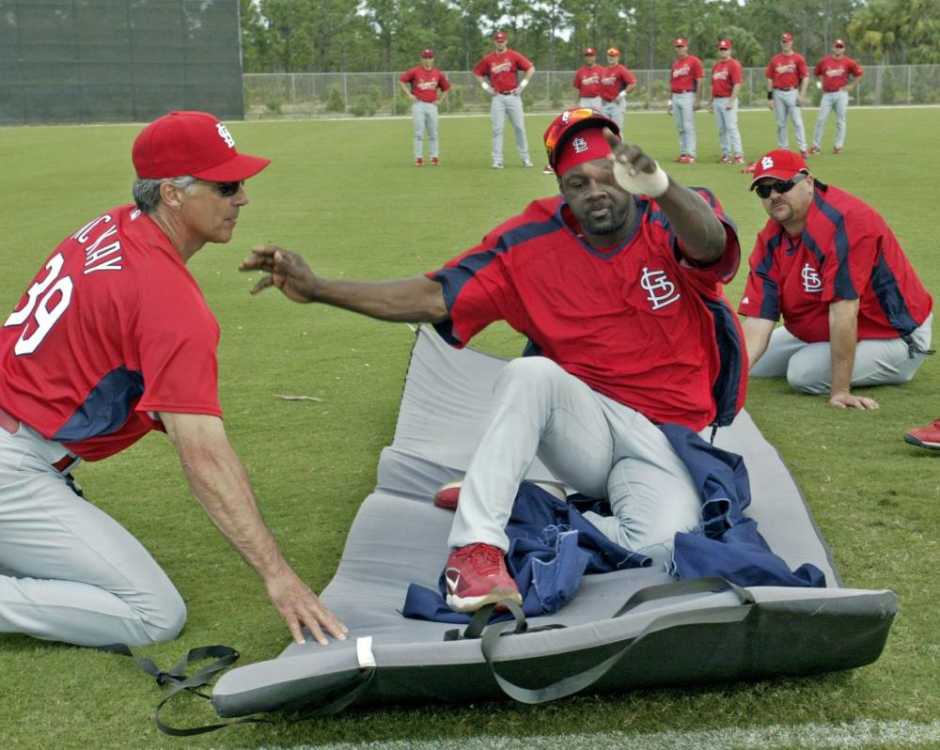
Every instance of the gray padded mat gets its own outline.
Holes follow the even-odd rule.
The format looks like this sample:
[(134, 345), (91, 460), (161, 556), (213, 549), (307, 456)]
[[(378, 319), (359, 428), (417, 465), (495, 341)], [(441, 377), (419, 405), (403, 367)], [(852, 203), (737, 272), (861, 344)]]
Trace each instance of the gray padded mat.
[[(448, 554), (446, 539), (453, 515), (432, 505), (433, 492), (443, 483), (461, 477), (482, 430), (494, 379), (505, 361), (470, 349), (454, 350), (429, 327), (420, 328), (405, 384), (394, 443), (381, 452), (376, 489), (363, 503), (351, 529), (337, 573), (321, 596), (350, 629), (350, 639), (324, 648), (313, 643), (288, 646), (277, 659), (237, 668), (222, 677), (213, 691), (213, 704), (225, 717), (322, 703), (372, 677), (355, 699), (360, 703), (496, 698), (502, 695), (476, 640), (444, 641), (442, 635), (454, 625), (405, 619), (400, 612), (410, 582), (434, 588)], [(748, 590), (756, 603), (743, 605), (734, 592), (688, 594), (649, 602), (614, 620), (610, 616), (636, 591), (671, 580), (662, 571), (635, 569), (586, 577), (574, 601), (554, 615), (529, 620), (532, 626), (556, 622), (566, 628), (502, 638), (496, 660), (502, 672), (535, 686), (600, 661), (625, 644), (636, 642), (623, 669), (614, 669), (593, 689), (612, 692), (645, 686), (817, 672), (855, 667), (879, 657), (897, 605), (893, 592), (843, 589), (828, 549), (784, 463), (744, 411), (730, 427), (719, 430), (716, 445), (744, 455), (750, 474), (753, 500), (749, 512), (774, 550), (793, 568), (810, 561), (826, 574), (828, 589), (754, 587)], [(549, 471), (536, 460), (529, 479), (553, 479)]]

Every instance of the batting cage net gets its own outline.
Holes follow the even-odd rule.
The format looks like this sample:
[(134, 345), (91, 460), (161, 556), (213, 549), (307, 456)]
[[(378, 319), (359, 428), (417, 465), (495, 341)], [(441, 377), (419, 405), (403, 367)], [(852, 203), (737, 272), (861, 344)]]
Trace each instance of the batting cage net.
[(174, 109), (200, 109), (230, 120), (244, 117), (238, 0), (0, 0), (0, 124), (71, 122), (145, 122)]

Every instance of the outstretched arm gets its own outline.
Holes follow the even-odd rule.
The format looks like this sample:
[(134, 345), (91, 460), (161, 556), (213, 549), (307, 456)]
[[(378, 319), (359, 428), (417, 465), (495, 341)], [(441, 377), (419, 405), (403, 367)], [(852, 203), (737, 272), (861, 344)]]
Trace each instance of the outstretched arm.
[(745, 337), (745, 342), (750, 366), (752, 369), (766, 351), (775, 324), (773, 320), (751, 317), (746, 317), (742, 322), (742, 326)]
[(449, 317), (441, 285), (423, 276), (406, 279), (374, 282), (331, 280), (316, 276), (301, 255), (273, 245), (253, 248), (250, 256), (241, 263), (239, 271), (262, 271), (267, 274), (254, 286), (251, 293), (256, 294), (271, 286), (277, 287), (291, 300), (302, 303), (317, 302), (353, 311), (381, 320), (403, 322), (439, 322)]
[(270, 599), (286, 622), (295, 641), (303, 644), (302, 628), (307, 627), (319, 643), (326, 645), (323, 628), (338, 639), (344, 639), (348, 630), (297, 575), (283, 557), (273, 536), (261, 517), (244, 468), (227, 439), (221, 419), (208, 415), (173, 413), (161, 413), (160, 417), (170, 439), (177, 451), (182, 468), (192, 491), (215, 525), (264, 581)]
[(851, 381), (857, 344), (857, 322), (859, 306), (859, 299), (834, 301), (829, 307), (829, 317), (831, 360), (831, 390), (829, 404), (838, 408), (852, 408), (870, 410), (879, 408), (878, 402), (870, 398), (856, 396), (850, 393)]

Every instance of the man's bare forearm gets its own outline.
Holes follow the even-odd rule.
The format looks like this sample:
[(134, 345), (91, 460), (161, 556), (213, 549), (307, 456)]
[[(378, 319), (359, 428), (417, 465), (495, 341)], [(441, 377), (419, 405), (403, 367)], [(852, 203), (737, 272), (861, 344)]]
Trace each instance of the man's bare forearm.
[(670, 178), (669, 188), (657, 200), (682, 244), (685, 256), (702, 264), (716, 262), (723, 254), (726, 243), (726, 234), (725, 227), (705, 200), (697, 193), (676, 183)]
[(319, 279), (314, 289), (312, 301), (327, 304), (363, 314), (378, 319), (395, 322), (438, 322), (447, 318), (448, 313), (440, 284), (422, 276), (403, 280), (368, 282)]
[(831, 360), (831, 390), (833, 394), (850, 392), (857, 342), (857, 318), (859, 305), (858, 300), (846, 300), (832, 303), (829, 308), (829, 317)]

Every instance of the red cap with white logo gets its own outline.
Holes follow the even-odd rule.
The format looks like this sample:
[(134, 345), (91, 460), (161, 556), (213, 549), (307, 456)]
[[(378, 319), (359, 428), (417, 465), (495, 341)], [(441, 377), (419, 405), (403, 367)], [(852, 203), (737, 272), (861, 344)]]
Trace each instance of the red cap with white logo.
[(235, 141), (224, 124), (211, 114), (197, 111), (173, 111), (159, 118), (143, 129), (133, 143), (132, 158), (138, 178), (143, 179), (161, 179), (188, 175), (204, 180), (216, 182), (242, 181), (258, 173), (270, 164), (270, 159), (239, 153), (235, 148)]
[(752, 190), (756, 183), (765, 178), (774, 178), (782, 180), (791, 180), (797, 173), (809, 171), (806, 162), (800, 154), (786, 149), (776, 149), (766, 154), (755, 162), (751, 171), (753, 178), (750, 186)]
[(683, 38), (676, 38), (674, 41), (674, 47), (687, 47), (688, 43), (687, 39)]
[(434, 53), (431, 48), (426, 48), (421, 52), (420, 57), (426, 59), (434, 59)]
[(732, 45), (731, 40), (727, 39), (720, 40), (718, 45), (718, 49), (721, 50), (731, 49)]
[(793, 41), (793, 37), (792, 33), (788, 32), (784, 32), (781, 36), (781, 41), (784, 42), (791, 42)]
[(833, 43), (833, 46), (837, 48), (844, 48), (845, 46), (845, 42), (841, 39), (836, 38)]
[(497, 31), (493, 37), (493, 41), (501, 43), (507, 41), (508, 37), (507, 33), (503, 31)]

